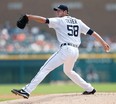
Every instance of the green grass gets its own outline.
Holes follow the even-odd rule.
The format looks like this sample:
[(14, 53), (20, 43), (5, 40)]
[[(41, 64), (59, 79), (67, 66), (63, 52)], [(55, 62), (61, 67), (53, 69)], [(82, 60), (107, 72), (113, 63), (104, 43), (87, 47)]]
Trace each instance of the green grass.
[(5, 101), (11, 100), (15, 100), (15, 98), (5, 98), (3, 99), (4, 98), (0, 99), (0, 102)]
[(102, 92), (116, 92), (116, 83), (97, 83), (95, 84), (92, 85), (96, 88), (97, 91)]
[[(82, 92), (83, 90), (83, 89), (76, 85), (71, 83), (70, 84), (66, 84), (66, 83), (64, 84), (40, 84), (33, 92), (33, 94), (47, 94), (62, 93), (67, 93), (78, 92)], [(116, 92), (116, 83), (93, 83), (92, 85), (96, 88), (98, 92)], [(15, 89), (13, 88), (19, 89), (23, 87), (24, 86), (26, 85), (20, 84), (7, 84), (5, 85), (0, 85), (0, 95), (5, 94), (11, 94), (11, 89)]]
[[(80, 93), (84, 91), (83, 89), (76, 85), (71, 83), (67, 83), (63, 84), (40, 84), (32, 93), (32, 95), (43, 94), (41, 95), (45, 94), (49, 94), (64, 93), (78, 93), (78, 92)], [(116, 83), (93, 83), (92, 85), (94, 86), (98, 93), (99, 92), (116, 92)], [(0, 96), (7, 95), (12, 95), (11, 90), (14, 88), (19, 89), (23, 87), (24, 86), (26, 85), (18, 84), (7, 84), (5, 85), (0, 85)], [(13, 98), (3, 98), (1, 99), (0, 97), (0, 101), (8, 100), (15, 99)]]

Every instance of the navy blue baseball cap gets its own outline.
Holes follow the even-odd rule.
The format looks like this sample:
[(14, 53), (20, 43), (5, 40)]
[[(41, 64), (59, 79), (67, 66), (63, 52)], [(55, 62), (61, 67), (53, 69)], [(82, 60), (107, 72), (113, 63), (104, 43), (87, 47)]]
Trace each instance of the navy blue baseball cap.
[(68, 7), (65, 5), (60, 5), (57, 7), (52, 9), (55, 11), (59, 10), (63, 10), (63, 11), (67, 10), (68, 13)]

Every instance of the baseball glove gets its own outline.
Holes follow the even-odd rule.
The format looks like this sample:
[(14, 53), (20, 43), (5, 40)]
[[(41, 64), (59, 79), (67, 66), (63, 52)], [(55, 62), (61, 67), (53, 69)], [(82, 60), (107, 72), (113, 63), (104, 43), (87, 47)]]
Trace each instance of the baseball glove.
[(29, 20), (27, 16), (26, 15), (22, 15), (24, 16), (21, 16), (17, 22), (17, 27), (21, 29), (24, 29)]

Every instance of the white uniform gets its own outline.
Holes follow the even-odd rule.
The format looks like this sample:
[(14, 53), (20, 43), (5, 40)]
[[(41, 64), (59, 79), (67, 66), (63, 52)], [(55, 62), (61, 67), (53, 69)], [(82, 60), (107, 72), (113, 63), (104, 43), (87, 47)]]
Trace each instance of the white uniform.
[[(63, 64), (63, 68), (64, 72), (71, 80), (84, 89), (89, 92), (93, 90), (93, 88), (90, 84), (85, 81), (74, 71), (73, 70), (74, 65), (79, 55), (78, 46), (80, 45), (81, 41), (80, 36), (81, 38), (81, 33), (85, 34), (86, 35), (90, 28), (87, 26), (80, 20), (70, 16), (63, 16), (65, 17), (61, 17), (49, 18), (49, 25), (48, 23), (49, 28), (54, 28), (56, 32), (57, 37), (61, 47), (60, 48), (57, 52), (52, 55), (41, 68), (39, 72), (37, 74), (28, 85), (27, 85), (23, 88), (26, 92), (30, 94), (37, 86), (48, 74), (50, 72), (59, 66)], [(62, 45), (60, 44), (64, 44), (65, 42), (65, 45)]]

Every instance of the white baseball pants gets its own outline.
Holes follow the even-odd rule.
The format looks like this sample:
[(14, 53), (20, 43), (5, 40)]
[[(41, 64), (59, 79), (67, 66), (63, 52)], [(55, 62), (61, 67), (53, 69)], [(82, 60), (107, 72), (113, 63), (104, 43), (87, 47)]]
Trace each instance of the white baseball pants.
[(41, 68), (39, 72), (37, 74), (32, 80), (31, 82), (24, 87), (23, 88), (26, 92), (30, 94), (45, 77), (53, 70), (59, 66), (63, 64), (63, 69), (65, 74), (75, 83), (84, 89), (89, 92), (93, 90), (93, 87), (90, 85), (92, 84), (90, 84), (85, 81), (74, 71), (73, 70), (74, 65), (79, 55), (79, 53), (78, 48), (77, 48), (70, 46), (66, 45), (68, 46), (63, 46), (55, 53), (49, 58)]

